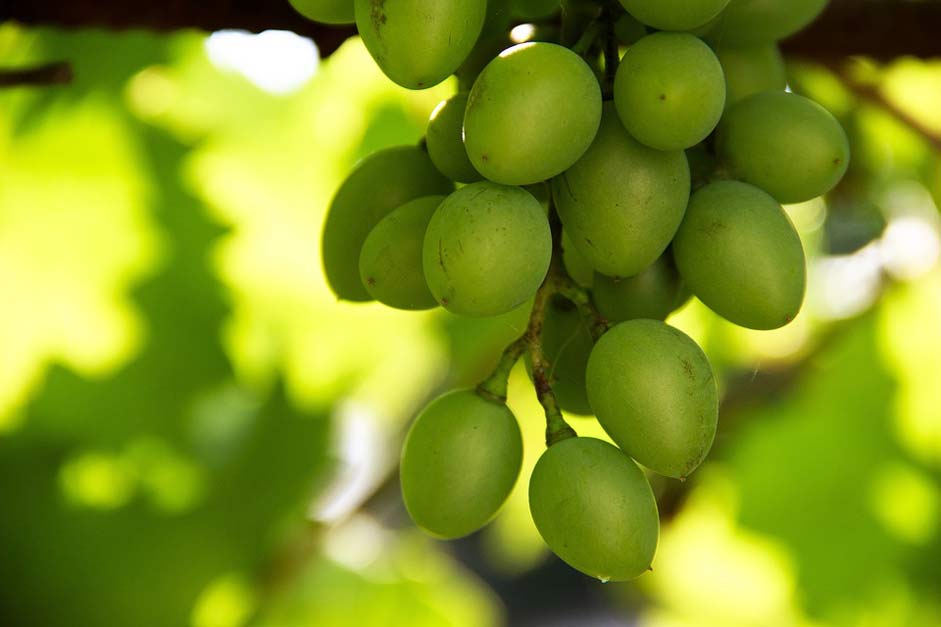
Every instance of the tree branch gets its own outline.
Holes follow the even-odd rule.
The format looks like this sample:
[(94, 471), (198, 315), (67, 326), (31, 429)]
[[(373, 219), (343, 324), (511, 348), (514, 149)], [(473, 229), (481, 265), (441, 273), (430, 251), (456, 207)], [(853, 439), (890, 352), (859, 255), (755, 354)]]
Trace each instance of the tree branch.
[(0, 88), (28, 86), (45, 86), (70, 83), (74, 77), (71, 65), (66, 62), (55, 62), (35, 67), (10, 69), (0, 67)]
[[(0, 0), (0, 21), (11, 19), (26, 25), (46, 25), (70, 28), (142, 29), (160, 31), (195, 28), (207, 31), (239, 29), (255, 32), (271, 29), (290, 30), (315, 40), (325, 58), (356, 30), (351, 26), (339, 27), (315, 24), (295, 13), (286, 0), (168, 0), (164, 2), (137, 0)], [(925, 57), (941, 57), (941, 0), (832, 0), (830, 7), (812, 27), (783, 43), (787, 53), (816, 58), (826, 58), (862, 55), (884, 60), (906, 55)]]

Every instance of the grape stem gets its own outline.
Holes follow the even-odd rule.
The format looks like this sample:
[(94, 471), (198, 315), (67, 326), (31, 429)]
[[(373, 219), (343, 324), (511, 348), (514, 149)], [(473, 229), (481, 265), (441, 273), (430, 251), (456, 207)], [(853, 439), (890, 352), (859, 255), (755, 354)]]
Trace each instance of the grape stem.
[(509, 374), (519, 359), (528, 349), (529, 341), (526, 333), (506, 348), (493, 372), (477, 386), (477, 393), (489, 400), (500, 403), (506, 403)]
[(603, 88), (604, 97), (609, 98), (613, 96), (613, 89), (615, 78), (620, 61), (619, 47), (617, 36), (615, 32), (615, 23), (618, 18), (618, 14), (617, 10), (613, 5), (618, 3), (609, 3), (604, 8), (602, 15), (606, 29), (605, 33), (604, 52), (605, 81)]
[(587, 26), (576, 43), (572, 46), (571, 50), (580, 56), (584, 56), (588, 53), (592, 46), (605, 29), (605, 23), (600, 19), (594, 19)]

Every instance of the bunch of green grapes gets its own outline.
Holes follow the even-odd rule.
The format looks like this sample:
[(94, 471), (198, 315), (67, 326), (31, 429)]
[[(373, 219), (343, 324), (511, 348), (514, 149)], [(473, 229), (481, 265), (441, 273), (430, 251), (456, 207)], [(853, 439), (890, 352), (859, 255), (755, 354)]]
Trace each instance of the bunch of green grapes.
[[(776, 42), (808, 24), (824, 9), (824, 0), (568, 0), (560, 16), (559, 0), (447, 0), (291, 0), (299, 11), (317, 21), (355, 23), (366, 47), (386, 76), (403, 87), (424, 90), (456, 74), (461, 90), (435, 108), (421, 144), (381, 150), (362, 161), (337, 191), (325, 221), (322, 251), (327, 280), (338, 298), (411, 310), (441, 307), (460, 316), (489, 318), (533, 302), (528, 331), (506, 349), (495, 371), (475, 388), (450, 392), (421, 411), (405, 439), (400, 466), (405, 507), (418, 526), (441, 538), (456, 538), (477, 531), (495, 516), (519, 477), (522, 455), (520, 429), (506, 402), (508, 372), (524, 355), (547, 422), (547, 445), (530, 478), (530, 507), (534, 523), (550, 548), (572, 567), (603, 580), (631, 580), (651, 567), (660, 534), (657, 506), (646, 472), (684, 480), (704, 461), (714, 441), (718, 415), (717, 385), (707, 357), (692, 339), (664, 321), (693, 296), (732, 323), (753, 329), (776, 329), (794, 320), (804, 301), (806, 274), (803, 245), (782, 206), (824, 195), (841, 180), (849, 159), (847, 139), (835, 117), (810, 100), (787, 91), (784, 66)], [(577, 436), (562, 413), (595, 416), (613, 442)], [(526, 18), (549, 24), (537, 42), (511, 44), (509, 30)]]

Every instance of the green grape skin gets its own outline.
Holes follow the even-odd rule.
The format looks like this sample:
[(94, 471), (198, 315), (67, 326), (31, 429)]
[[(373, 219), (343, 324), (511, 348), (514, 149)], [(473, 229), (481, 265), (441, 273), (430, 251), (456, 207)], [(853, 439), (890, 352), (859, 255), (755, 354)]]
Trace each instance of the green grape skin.
[(487, 13), (481, 33), (471, 52), (454, 74), (458, 78), (459, 91), (469, 91), (479, 74), (489, 62), (512, 44), (509, 37), (513, 17), (508, 4), (504, 2), (488, 2)]
[(665, 253), (659, 259), (635, 276), (622, 279), (616, 279), (598, 274), (594, 279), (592, 292), (595, 304), (600, 313), (610, 322), (617, 323), (635, 319), (645, 319), (664, 320), (685, 303), (688, 298), (682, 279), (675, 267), (671, 254)]
[(426, 283), (422, 263), (422, 249), (425, 232), (432, 215), (443, 200), (445, 196), (426, 196), (408, 202), (393, 211), (379, 222), (368, 235), (361, 250), (359, 265), (362, 284), (374, 299), (390, 307), (405, 310), (418, 310), (435, 308), (437, 304)]
[(647, 35), (649, 33), (644, 25), (630, 14), (626, 13), (619, 17), (614, 26), (615, 35), (620, 45), (627, 46), (632, 45)]
[(440, 538), (453, 539), (465, 536), (485, 526), (496, 514), (509, 495), (519, 475), (522, 461), (522, 436), (515, 417), (505, 404), (486, 399), (471, 390), (460, 390), (446, 394), (431, 402), (414, 421), (405, 439), (401, 456), (400, 477), (403, 499), (410, 516), (419, 527)]
[(602, 106), (600, 86), (591, 68), (574, 52), (557, 44), (539, 42), (519, 44), (504, 51), (484, 68), (472, 87), (464, 121), (464, 141), (473, 166), (489, 180), (508, 185), (527, 185), (546, 180), (562, 172), (576, 162), (589, 147), (599, 127)]
[(300, 14), (310, 20), (322, 23), (339, 25), (354, 23), (354, 0), (288, 0), (292, 7)]
[(468, 93), (459, 93), (439, 104), (431, 114), (426, 133), (426, 143), (429, 156), (436, 167), (449, 178), (457, 182), (468, 183), (479, 181), (483, 178), (474, 168), (467, 154), (463, 140), (463, 120), (468, 98)]
[(666, 249), (681, 221), (689, 198), (691, 174), (683, 151), (663, 152), (646, 147), (631, 137), (620, 122), (611, 102), (605, 104), (602, 124), (594, 142), (582, 158), (563, 174), (552, 180), (553, 193), (560, 218), (575, 247), (598, 272), (614, 277), (634, 276), (655, 261)]
[(355, 13), (357, 29), (367, 49), (383, 72), (394, 82), (409, 89), (424, 89), (437, 85), (457, 70), (471, 52), (483, 27), (487, 8), (487, 0), (453, 0), (449, 2), (429, 2), (425, 0), (398, 0), (392, 3), (381, 0), (355, 0)]
[(689, 476), (701, 463), (709, 452), (715, 436), (718, 415), (717, 386), (708, 359), (696, 343), (682, 332), (660, 321), (640, 319), (622, 322), (611, 329), (598, 340), (590, 356), (586, 372), (586, 385), (591, 405), (600, 424), (622, 450), (644, 466), (664, 476), (683, 479)]
[(821, 14), (830, 0), (732, 0), (716, 22), (709, 34), (710, 38), (725, 45), (733, 47), (745, 47), (772, 43), (794, 34), (812, 22)]
[(627, 11), (641, 22), (659, 30), (672, 31), (687, 31), (703, 26), (718, 16), (725, 8), (729, 4), (729, 0), (620, 0), (621, 4)]
[(467, 185), (448, 196), (435, 213), (428, 227), (423, 245), (423, 267), (428, 284), (437, 301), (450, 312), (471, 317), (485, 317), (506, 313), (534, 296), (548, 271), (552, 248), (550, 228), (544, 209), (532, 195), (522, 189), (485, 182)]
[(408, 201), (422, 196), (450, 194), (454, 185), (434, 167), (427, 154), (418, 147), (407, 146), (384, 149), (373, 154), (361, 161), (338, 189), (328, 210), (323, 230), (321, 251), (325, 274), (330, 287), (339, 299), (362, 303), (372, 299), (359, 276), (359, 258), (363, 243), (370, 232), (380, 220), (393, 210)]
[(560, 0), (511, 0), (512, 14), (519, 18), (526, 20), (535, 20), (549, 17), (559, 12), (561, 8), (561, 4)]
[(766, 91), (784, 92), (787, 81), (785, 63), (777, 45), (771, 44), (744, 48), (734, 48), (719, 46), (715, 52), (723, 69), (726, 80), (726, 109), (735, 103), (751, 95)]
[(749, 97), (733, 105), (727, 113), (717, 133), (717, 153), (734, 177), (761, 188), (782, 203), (789, 204), (803, 202), (827, 193), (841, 180), (847, 169), (850, 157), (850, 149), (847, 135), (835, 117), (820, 105), (802, 96), (784, 92), (763, 92)]
[(579, 251), (575, 246), (567, 232), (563, 230), (561, 243), (563, 263), (564, 269), (571, 279), (575, 281), (578, 285), (587, 289), (591, 289), (594, 279), (595, 272), (588, 260)]
[(691, 147), (706, 138), (718, 124), (725, 106), (725, 81), (721, 65), (712, 50), (700, 38), (684, 33), (658, 32), (642, 39), (628, 49), (617, 70), (614, 86), (614, 101), (621, 120), (633, 137), (649, 147), (664, 151), (682, 150)]
[(685, 218), (673, 243), (673, 251), (677, 266), (687, 285), (702, 302), (722, 317), (740, 326), (753, 329), (768, 330), (781, 327), (792, 321), (801, 309), (806, 288), (806, 265), (801, 241), (792, 223), (777, 201), (759, 188), (737, 181), (719, 181), (705, 186), (693, 195)]
[(650, 569), (656, 552), (659, 536), (659, 519), (656, 502), (650, 484), (636, 463), (610, 443), (595, 438), (573, 437), (554, 444), (545, 451), (534, 468), (529, 485), (529, 503), (533, 520), (541, 536), (552, 551), (573, 568), (602, 581), (626, 581), (637, 577)]
[[(585, 385), (585, 371), (594, 342), (587, 323), (572, 304), (561, 298), (554, 298), (548, 305), (543, 323), (542, 336), (542, 347), (545, 358), (549, 364), (552, 390), (561, 409), (570, 413), (581, 416), (590, 416), (592, 411), (588, 401)], [(531, 368), (531, 361), (526, 364)]]

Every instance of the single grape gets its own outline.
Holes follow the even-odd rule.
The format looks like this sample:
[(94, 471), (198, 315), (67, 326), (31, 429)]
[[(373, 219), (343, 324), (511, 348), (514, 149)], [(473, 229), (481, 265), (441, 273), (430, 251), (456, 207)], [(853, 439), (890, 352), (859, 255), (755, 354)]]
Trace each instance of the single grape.
[(702, 26), (718, 16), (729, 3), (729, 0), (619, 0), (628, 12), (642, 22), (659, 30), (674, 31), (688, 31)]
[(579, 56), (567, 48), (552, 43), (524, 43), (507, 49), (485, 67), (471, 89), (464, 121), (464, 138), (468, 154), (475, 168), (489, 180), (510, 185), (527, 185), (548, 179), (564, 171), (578, 160), (590, 145), (598, 129), (601, 115), (601, 91), (593, 71)]
[(579, 251), (575, 246), (567, 232), (563, 231), (561, 244), (562, 250), (563, 265), (568, 275), (580, 286), (586, 288), (591, 288), (594, 280), (594, 270), (588, 260)]
[(369, 156), (356, 167), (336, 192), (327, 214), (322, 239), (322, 259), (328, 283), (338, 298), (351, 301), (368, 301), (373, 299), (360, 280), (359, 271), (360, 250), (367, 236), (376, 224), (391, 211), (408, 201), (421, 196), (448, 194), (453, 190), (453, 184), (437, 171), (425, 152), (417, 147), (386, 148)]
[(690, 176), (686, 157), (682, 151), (662, 152), (644, 146), (631, 137), (620, 122), (612, 104), (606, 103), (601, 127), (592, 145), (582, 158), (562, 175), (553, 179), (552, 186), (558, 212), (566, 230), (577, 249), (597, 271), (612, 276), (632, 276), (647, 267), (664, 252), (681, 221), (689, 198)]
[[(592, 414), (585, 386), (585, 371), (594, 342), (587, 323), (571, 303), (561, 298), (555, 298), (548, 304), (543, 324), (542, 347), (545, 359), (549, 362), (551, 386), (561, 409), (572, 414), (587, 416)], [(531, 361), (526, 363), (531, 368)]]
[(552, 551), (572, 567), (602, 581), (623, 581), (635, 578), (650, 569), (656, 551), (659, 535), (659, 518), (653, 492), (645, 476), (635, 462), (611, 444), (594, 438), (577, 437), (563, 440), (548, 448), (538, 460), (530, 479), (529, 500), (533, 520), (541, 536)]
[(525, 190), (486, 182), (469, 184), (448, 196), (435, 213), (428, 227), (423, 246), (423, 266), (428, 285), (438, 302), (446, 309), (457, 314), (477, 317), (498, 315), (509, 311), (535, 295), (548, 271), (552, 248), (550, 228), (545, 211), (535, 198)]
[(688, 300), (689, 295), (677, 270), (670, 253), (665, 253), (659, 259), (635, 276), (622, 279), (617, 279), (598, 274), (594, 277), (593, 292), (594, 301), (600, 313), (610, 322), (617, 323), (633, 319), (645, 319), (664, 320)]
[(750, 95), (766, 91), (784, 91), (787, 83), (784, 60), (776, 44), (743, 48), (732, 48), (721, 46), (717, 48), (716, 53), (725, 74), (727, 91), (726, 108)]
[(487, 9), (487, 0), (452, 0), (448, 2), (429, 2), (425, 0), (397, 0), (391, 3), (384, 0), (355, 0), (355, 17), (358, 31), (367, 49), (383, 72), (397, 84), (410, 89), (426, 89), (441, 82), (455, 71), (470, 54), (481, 32)]
[(724, 109), (725, 95), (725, 83), (721, 65), (712, 50), (701, 40), (691, 34), (660, 32), (645, 37), (629, 48), (619, 65), (614, 84), (614, 99), (619, 116), (631, 135), (645, 145), (660, 150), (680, 150), (693, 146), (707, 137), (717, 125)]
[(467, 93), (459, 93), (438, 105), (432, 113), (426, 132), (426, 142), (429, 155), (435, 166), (444, 174), (455, 181), (466, 183), (475, 182), (483, 178), (474, 168), (467, 154), (463, 140), (463, 120), (468, 98)]
[(732, 0), (716, 22), (709, 34), (709, 38), (725, 46), (740, 47), (768, 44), (785, 38), (799, 31), (812, 22), (825, 8), (829, 0)]
[(304, 17), (314, 21), (329, 24), (354, 24), (354, 0), (288, 0), (293, 8)]
[(589, 399), (598, 421), (619, 447), (641, 464), (662, 475), (677, 478), (687, 478), (700, 464), (709, 452), (715, 436), (718, 415), (717, 386), (708, 360), (697, 344), (682, 332), (662, 322), (653, 320), (631, 320), (617, 325), (599, 339), (590, 357), (586, 373), (586, 383)]
[(522, 438), (516, 419), (505, 404), (486, 399), (471, 390), (450, 392), (433, 401), (419, 415), (409, 430), (402, 449), (400, 478), (404, 503), (411, 517), (418, 526), (439, 537), (450, 539), (466, 536), (487, 524), (499, 510), (513, 488), (520, 471), (522, 459)]
[(781, 206), (768, 194), (752, 185), (735, 181), (721, 181), (707, 185), (693, 195), (685, 218), (674, 241), (673, 252), (679, 271), (692, 291), (703, 303), (731, 322), (752, 329), (773, 329), (786, 325), (798, 314), (803, 302), (806, 284), (805, 257), (799, 236)]
[(379, 222), (368, 235), (362, 247), (359, 263), (361, 281), (371, 296), (387, 306), (399, 309), (414, 310), (428, 309), (438, 306), (425, 281), (422, 263), (422, 246), (427, 226), (434, 212), (443, 200), (444, 196), (426, 196), (408, 202), (393, 211)]
[(717, 148), (719, 155), (735, 177), (762, 188), (782, 203), (796, 203), (806, 201), (828, 192), (841, 180), (847, 169), (850, 156), (848, 139), (842, 127), (832, 114), (816, 103), (799, 95), (782, 92), (763, 92), (749, 97), (737, 103), (729, 109), (718, 131)]
[(547, 18), (560, 11), (560, 0), (511, 0), (511, 4), (513, 15), (524, 20), (534, 20)]

